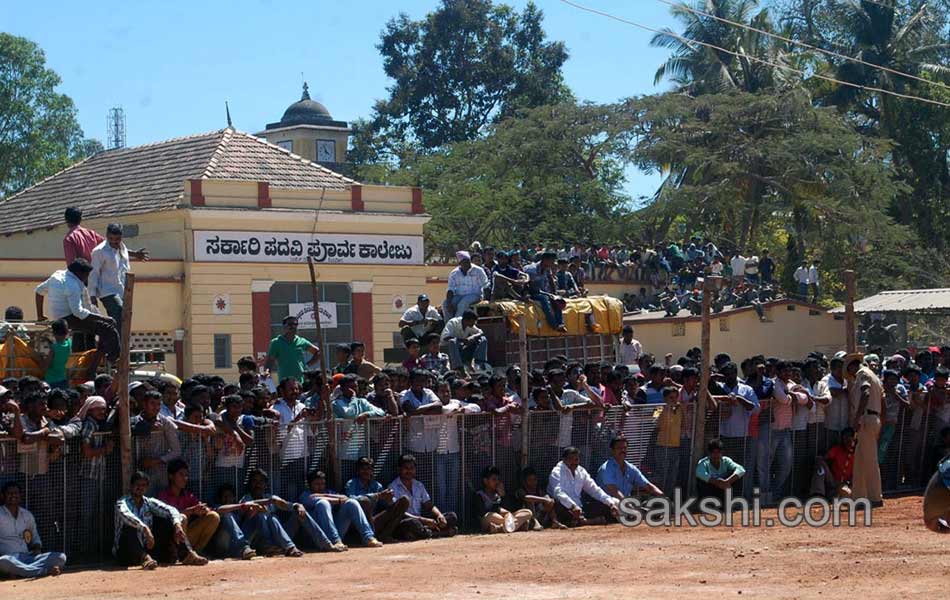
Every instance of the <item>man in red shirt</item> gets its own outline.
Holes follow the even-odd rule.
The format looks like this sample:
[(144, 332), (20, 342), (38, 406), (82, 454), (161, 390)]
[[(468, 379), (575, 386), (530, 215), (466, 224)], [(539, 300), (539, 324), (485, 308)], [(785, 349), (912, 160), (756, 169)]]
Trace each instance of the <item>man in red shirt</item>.
[(841, 431), (841, 443), (828, 450), (826, 457), (817, 457), (810, 493), (828, 498), (851, 496), (850, 484), (853, 474), (855, 448), (854, 441), (854, 429), (847, 427)]
[(105, 239), (95, 231), (85, 228), (80, 225), (82, 218), (82, 210), (77, 207), (68, 207), (65, 212), (65, 220), (68, 227), (68, 231), (63, 241), (65, 260), (67, 265), (77, 258), (83, 258), (91, 263), (91, 254), (93, 249)]
[(185, 520), (182, 524), (187, 536), (189, 544), (194, 552), (199, 552), (204, 549), (216, 533), (220, 520), (219, 514), (212, 510), (204, 503), (199, 501), (187, 488), (189, 476), (189, 469), (187, 463), (181, 459), (174, 459), (167, 465), (169, 486), (158, 494), (158, 499), (176, 509), (185, 516)]

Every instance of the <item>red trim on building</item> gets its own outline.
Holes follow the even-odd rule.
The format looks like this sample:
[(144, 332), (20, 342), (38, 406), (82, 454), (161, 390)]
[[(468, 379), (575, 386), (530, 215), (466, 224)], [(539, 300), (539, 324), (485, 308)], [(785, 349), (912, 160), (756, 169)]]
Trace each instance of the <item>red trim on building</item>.
[(366, 354), (367, 360), (373, 361), (373, 326), (372, 293), (352, 293), (351, 298), (352, 305), (353, 339), (363, 342), (366, 347)]
[(202, 193), (202, 179), (193, 179), (189, 181), (190, 185), (191, 205), (194, 206), (205, 206), (205, 198)]
[(353, 211), (361, 212), (364, 211), (364, 203), (362, 199), (362, 186), (358, 184), (351, 185), (351, 207)]
[(424, 213), (423, 198), (423, 192), (421, 188), (417, 187), (412, 187), (412, 214), (419, 214)]
[(270, 319), (270, 292), (252, 292), (252, 344), (255, 358), (262, 354), (267, 354), (271, 336)]
[(262, 209), (267, 208), (271, 208), (272, 205), (269, 193), (269, 182), (258, 182), (257, 187), (257, 198), (258, 208)]
[(176, 357), (176, 375), (183, 380), (185, 379), (184, 368), (184, 347), (183, 340), (174, 340), (174, 350)]

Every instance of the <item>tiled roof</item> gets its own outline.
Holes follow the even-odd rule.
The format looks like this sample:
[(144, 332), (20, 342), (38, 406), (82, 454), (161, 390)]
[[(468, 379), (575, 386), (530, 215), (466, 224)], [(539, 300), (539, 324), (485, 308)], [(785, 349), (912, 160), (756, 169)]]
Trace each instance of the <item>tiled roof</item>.
[(343, 189), (356, 182), (256, 137), (230, 129), (217, 131), (130, 148), (101, 152), (70, 167), (5, 200), (0, 201), (0, 235), (61, 225), (66, 207), (77, 206), (83, 210), (84, 218), (115, 217), (174, 209), (181, 203), (185, 180), (202, 178), (269, 182), (271, 186), (304, 189)]
[[(882, 292), (876, 295), (856, 301), (854, 305), (855, 312), (860, 314), (880, 312), (913, 313), (938, 313), (945, 314), (950, 313), (950, 288), (938, 288), (936, 289), (910, 290), (895, 290)], [(838, 307), (829, 312), (836, 313), (845, 313), (845, 307)]]

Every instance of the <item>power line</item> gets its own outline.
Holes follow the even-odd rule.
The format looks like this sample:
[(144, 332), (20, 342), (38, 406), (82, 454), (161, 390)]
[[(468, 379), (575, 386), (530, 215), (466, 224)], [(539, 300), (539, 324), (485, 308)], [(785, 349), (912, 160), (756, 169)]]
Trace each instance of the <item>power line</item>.
[(896, 70), (889, 67), (868, 62), (858, 58), (852, 57), (802, 42), (752, 26), (727, 19), (689, 6), (684, 2), (673, 2), (669, 0), (657, 0), (658, 2), (724, 23), (758, 33), (766, 36), (842, 59), (925, 83), (950, 91), (949, 87), (940, 82), (932, 81), (921, 77)]
[[(563, 3), (583, 11), (601, 16), (654, 33), (671, 36), (688, 45), (697, 45), (710, 48), (739, 58), (744, 58), (776, 68), (783, 69), (800, 75), (807, 78), (809, 74), (796, 68), (780, 64), (751, 55), (742, 55), (736, 52), (709, 43), (696, 40), (691, 40), (671, 31), (665, 31), (654, 28), (576, 3), (570, 0), (559, 0)], [(867, 91), (880, 93), (905, 99), (914, 100), (950, 109), (950, 103), (943, 102), (888, 90), (872, 86), (868, 86), (840, 80), (813, 72), (810, 76), (834, 83)]]

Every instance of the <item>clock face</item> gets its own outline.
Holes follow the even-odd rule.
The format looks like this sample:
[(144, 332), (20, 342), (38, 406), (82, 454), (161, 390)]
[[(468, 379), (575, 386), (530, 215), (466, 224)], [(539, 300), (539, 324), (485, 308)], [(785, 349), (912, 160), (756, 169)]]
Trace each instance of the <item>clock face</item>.
[(317, 158), (318, 162), (335, 162), (335, 142), (332, 140), (316, 140)]

